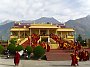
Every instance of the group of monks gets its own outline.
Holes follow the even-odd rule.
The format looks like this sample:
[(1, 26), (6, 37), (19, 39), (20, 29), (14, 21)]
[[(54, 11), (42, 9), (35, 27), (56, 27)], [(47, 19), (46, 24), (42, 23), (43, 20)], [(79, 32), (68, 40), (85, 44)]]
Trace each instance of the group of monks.
[[(62, 49), (76, 49), (74, 50), (78, 49), (81, 49), (81, 44), (79, 42), (75, 43), (73, 41), (69, 42), (64, 40), (60, 37), (59, 36), (52, 33), (50, 34), (50, 38), (51, 38), (55, 40), (58, 45), (59, 43), (59, 48)], [(51, 47), (48, 45), (46, 44), (48, 43), (42, 42), (43, 43), (38, 43), (38, 41), (40, 38), (41, 37), (37, 34), (34, 34), (34, 32), (31, 36), (31, 45), (33, 48), (39, 45), (41, 45), (45, 50), (46, 46), (47, 46)]]
[(33, 33), (31, 36), (31, 45), (33, 48), (37, 46), (38, 45), (37, 42), (40, 38), (40, 36), (36, 34)]
[(62, 49), (81, 49), (81, 44), (79, 42), (75, 42), (71, 41), (70, 42), (63, 39), (57, 35), (53, 34), (50, 34), (50, 37), (54, 40), (55, 40), (58, 45), (59, 43), (59, 48)]
[(81, 49), (78, 53), (79, 61), (85, 61), (89, 60), (89, 55), (88, 50), (87, 52), (84, 48), (81, 52)]
[(89, 55), (88, 51), (84, 50), (86, 49), (81, 50), (83, 49), (79, 50), (74, 50), (74, 51), (71, 55), (72, 60), (71, 65), (72, 66), (80, 65), (78, 63), (78, 61), (85, 61), (89, 60)]
[(43, 47), (45, 49), (47, 50), (45, 51), (49, 51), (50, 49), (50, 47), (47, 42), (40, 42), (38, 43), (39, 38), (40, 40), (40, 36), (38, 34), (34, 34), (34, 32), (31, 36), (31, 46), (34, 48), (39, 45)]

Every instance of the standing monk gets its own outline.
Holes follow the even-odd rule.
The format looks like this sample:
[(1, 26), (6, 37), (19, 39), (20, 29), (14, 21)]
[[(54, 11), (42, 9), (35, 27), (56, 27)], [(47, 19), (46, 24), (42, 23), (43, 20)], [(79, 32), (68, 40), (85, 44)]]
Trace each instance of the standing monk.
[(71, 61), (71, 66), (75, 66), (76, 62), (76, 57), (74, 53), (72, 55), (71, 53), (72, 63)]
[(18, 66), (20, 59), (20, 55), (17, 50), (14, 57), (14, 63), (17, 67)]
[(71, 55), (72, 61), (71, 66), (76, 66), (77, 65), (78, 67), (78, 59), (79, 61), (78, 52), (76, 51), (72, 54)]
[(48, 43), (47, 44), (47, 52), (51, 51), (50, 50), (50, 47)]

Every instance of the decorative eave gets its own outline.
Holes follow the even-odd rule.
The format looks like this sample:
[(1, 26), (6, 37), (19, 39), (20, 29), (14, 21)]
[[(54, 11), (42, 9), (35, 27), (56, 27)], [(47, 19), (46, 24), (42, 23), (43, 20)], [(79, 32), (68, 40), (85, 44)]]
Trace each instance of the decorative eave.
[(60, 28), (56, 30), (59, 31), (69, 31), (73, 32), (76, 31), (72, 28)]
[(30, 24), (32, 25), (28, 28), (42, 28), (49, 29), (50, 28), (55, 29), (59, 28), (55, 25), (49, 24)]
[(9, 31), (29, 31), (29, 28), (13, 28)]

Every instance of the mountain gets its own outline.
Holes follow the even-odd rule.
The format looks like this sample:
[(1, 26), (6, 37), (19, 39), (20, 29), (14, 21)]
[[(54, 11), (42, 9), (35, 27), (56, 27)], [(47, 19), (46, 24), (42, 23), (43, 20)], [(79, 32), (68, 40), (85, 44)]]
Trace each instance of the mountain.
[(49, 23), (56, 24), (60, 24), (60, 22), (56, 20), (56, 19), (52, 17), (52, 18), (45, 17), (41, 17), (41, 18), (35, 20), (32, 22), (39, 23)]
[(79, 34), (82, 35), (83, 38), (90, 38), (90, 15), (88, 15), (88, 16), (74, 20), (70, 20), (66, 22), (65, 23), (66, 27), (70, 27), (75, 29), (76, 31), (76, 38)]
[(8, 21), (10, 20), (3, 22), (1, 26), (0, 24), (0, 40), (8, 40), (9, 39), (10, 31), (11, 27), (14, 25), (14, 21)]
[(52, 17), (52, 18), (45, 17), (41, 17), (41, 18), (34, 20), (25, 20), (17, 21), (15, 22), (27, 23), (49, 23), (56, 24), (60, 24), (60, 22), (56, 20), (56, 19)]
[(22, 21), (17, 21), (15, 22), (27, 23), (32, 23), (34, 21), (28, 20), (20, 20)]

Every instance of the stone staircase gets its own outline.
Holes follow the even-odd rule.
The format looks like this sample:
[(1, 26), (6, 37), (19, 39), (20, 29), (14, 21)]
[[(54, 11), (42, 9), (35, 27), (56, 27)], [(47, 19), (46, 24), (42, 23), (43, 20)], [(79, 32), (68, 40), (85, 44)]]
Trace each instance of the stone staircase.
[(48, 61), (58, 61), (71, 60), (70, 52), (71, 53), (74, 51), (72, 50), (57, 50), (53, 49), (55, 50), (51, 50), (48, 52), (46, 52), (46, 57)]
[(26, 38), (20, 42), (19, 45), (21, 45), (29, 39), (27, 38)]
[(26, 41), (21, 45), (25, 48), (28, 46), (30, 46), (30, 41), (28, 40)]
[(49, 44), (51, 50), (52, 49), (58, 49), (59, 48), (59, 44)]
[(30, 40), (27, 38), (26, 38), (19, 43), (19, 44), (23, 46), (25, 49), (27, 45), (28, 47), (30, 44)]

